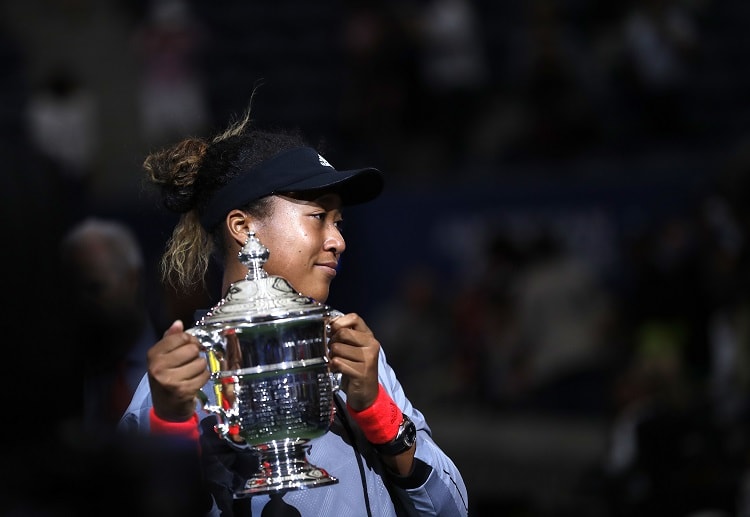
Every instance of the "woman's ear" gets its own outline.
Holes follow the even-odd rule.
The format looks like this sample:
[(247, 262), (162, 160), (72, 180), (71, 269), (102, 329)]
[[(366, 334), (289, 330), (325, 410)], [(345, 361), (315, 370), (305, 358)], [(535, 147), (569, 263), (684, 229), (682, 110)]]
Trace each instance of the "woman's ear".
[(249, 232), (253, 230), (253, 219), (247, 213), (237, 209), (234, 209), (227, 214), (225, 221), (228, 232), (231, 237), (240, 247), (244, 245), (247, 240)]

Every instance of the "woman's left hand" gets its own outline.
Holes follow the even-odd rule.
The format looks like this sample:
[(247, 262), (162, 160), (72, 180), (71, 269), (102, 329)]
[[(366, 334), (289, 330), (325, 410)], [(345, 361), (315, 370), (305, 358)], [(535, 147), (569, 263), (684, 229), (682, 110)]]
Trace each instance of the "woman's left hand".
[(347, 394), (347, 403), (355, 410), (360, 411), (373, 404), (378, 394), (378, 360), (380, 344), (362, 318), (354, 312), (334, 318), (330, 323), (329, 349), (330, 367), (333, 372), (338, 372), (342, 373), (341, 389)]

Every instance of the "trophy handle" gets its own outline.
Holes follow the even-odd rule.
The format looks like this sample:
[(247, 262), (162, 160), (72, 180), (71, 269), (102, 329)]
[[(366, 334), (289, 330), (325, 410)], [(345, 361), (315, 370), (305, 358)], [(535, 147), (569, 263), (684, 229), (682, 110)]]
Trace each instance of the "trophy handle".
[[(206, 353), (209, 369), (213, 379), (216, 380), (221, 369), (221, 364), (217, 356), (217, 351), (222, 357), (225, 346), (225, 338), (220, 332), (216, 331), (210, 332), (202, 328), (197, 327), (193, 327), (186, 330), (186, 332), (192, 334), (198, 338)], [(222, 404), (224, 397), (220, 384), (215, 382), (213, 386), (216, 404), (212, 405), (207, 395), (200, 388), (196, 395), (201, 402), (203, 409), (209, 412), (216, 414), (218, 418), (216, 429), (223, 438), (229, 435), (230, 422), (229, 416), (224, 408)]]
[[(333, 392), (338, 392), (341, 388), (342, 374), (329, 371), (329, 375), (332, 388)], [(335, 309), (331, 309), (328, 313), (328, 322), (329, 322), (339, 317), (344, 315), (344, 313), (340, 311)], [(326, 344), (328, 341), (328, 335), (330, 331), (330, 326), (326, 323)], [(326, 361), (328, 361), (328, 355), (326, 355)]]
[(341, 387), (341, 384), (342, 374), (340, 373), (329, 372), (330, 380), (332, 389), (334, 393), (339, 391)]

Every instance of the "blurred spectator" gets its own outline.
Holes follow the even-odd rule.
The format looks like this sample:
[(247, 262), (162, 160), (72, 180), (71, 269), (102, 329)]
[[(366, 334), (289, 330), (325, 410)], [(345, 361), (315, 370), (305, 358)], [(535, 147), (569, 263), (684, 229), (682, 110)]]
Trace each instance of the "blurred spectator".
[(732, 353), (734, 359), (730, 366), (733, 379), (743, 396), (745, 412), (750, 408), (750, 187), (750, 140), (746, 135), (740, 142), (721, 171), (718, 182), (718, 194), (719, 206), (710, 211), (719, 236), (716, 241), (721, 242), (726, 260), (722, 262), (730, 267), (723, 267), (722, 285), (733, 294), (723, 321), (731, 325)]
[(531, 243), (525, 264), (519, 275), (517, 301), (520, 338), (527, 358), (528, 389), (536, 405), (547, 410), (599, 414), (606, 408), (608, 400), (602, 395), (608, 386), (606, 378), (614, 356), (613, 338), (617, 317), (611, 293), (606, 290), (590, 265), (564, 248), (560, 239), (549, 230), (543, 230)]
[(523, 21), (521, 36), (517, 41), (517, 68), (514, 75), (517, 96), (524, 109), (527, 122), (520, 128), (526, 132), (517, 152), (524, 158), (540, 158), (563, 159), (575, 156), (592, 147), (599, 137), (600, 128), (595, 109), (598, 93), (596, 89), (597, 76), (590, 50), (580, 43), (580, 35), (569, 23), (559, 3), (548, 0), (536, 0), (525, 5), (527, 16)]
[(691, 76), (692, 61), (700, 44), (697, 24), (684, 2), (677, 0), (636, 0), (625, 15), (622, 25), (624, 58), (624, 83), (629, 90), (627, 103), (639, 119), (638, 132), (644, 132), (651, 137), (670, 137), (683, 134), (689, 121), (686, 117), (686, 94)]
[[(32, 85), (36, 88), (49, 83), (51, 78), (63, 77), (70, 86), (68, 96), (56, 99), (58, 106), (64, 100), (68, 116), (72, 105), (73, 111), (81, 109), (77, 94), (81, 93), (94, 100), (93, 126), (87, 125), (91, 120), (83, 122), (80, 126), (66, 128), (72, 134), (79, 129), (92, 130), (93, 134), (79, 134), (80, 141), (71, 142), (71, 149), (84, 148), (89, 154), (91, 168), (86, 183), (89, 205), (96, 203), (127, 203), (128, 194), (137, 191), (138, 183), (133, 178), (134, 155), (139, 153), (139, 132), (135, 99), (136, 72), (131, 45), (129, 41), (134, 21), (140, 14), (140, 0), (129, 1), (55, 0), (30, 0), (22, 2), (1, 2), (2, 19), (11, 29), (23, 48), (26, 68)], [(70, 135), (60, 135), (61, 142)], [(93, 143), (94, 149), (87, 148)]]
[(748, 466), (747, 418), (748, 414), (747, 384), (743, 379), (747, 366), (747, 285), (738, 281), (746, 241), (721, 198), (705, 196), (693, 216), (673, 216), (652, 227), (651, 236), (641, 242), (636, 294), (632, 299), (629, 326), (633, 349), (630, 362), (626, 364), (616, 384), (614, 415), (609, 453), (604, 464), (609, 485), (608, 502), (622, 515), (682, 515), (709, 509), (735, 516), (742, 497), (740, 481)]
[(526, 358), (520, 341), (517, 305), (517, 279), (525, 258), (523, 253), (512, 238), (499, 231), (490, 240), (485, 251), (486, 264), (480, 267), (479, 276), (457, 294), (453, 307), (456, 332), (456, 368), (462, 395), (480, 402), (501, 407), (514, 407), (526, 396), (527, 379)]
[(643, 330), (657, 327), (669, 331), (673, 344), (677, 349), (690, 382), (705, 383), (710, 367), (710, 357), (708, 323), (712, 303), (705, 290), (705, 270), (702, 260), (702, 244), (694, 219), (686, 214), (671, 214), (662, 220), (653, 222), (647, 231), (630, 244), (632, 253), (627, 262), (636, 272), (631, 282), (631, 290), (623, 301), (629, 327), (636, 336)]
[(458, 163), (467, 144), (468, 127), (473, 123), (478, 114), (489, 84), (490, 71), (480, 19), (473, 2), (466, 0), (429, 0), (420, 3), (414, 18), (414, 34), (418, 66), (420, 94), (412, 99), (415, 116), (422, 119), (418, 131), (424, 135), (426, 147), (424, 155), (433, 157), (428, 170), (446, 173), (445, 168)]
[(699, 218), (696, 222), (702, 234), (702, 249), (703, 284), (706, 296), (709, 301), (707, 326), (709, 366), (706, 373), (707, 394), (714, 408), (715, 417), (720, 420), (733, 421), (748, 401), (750, 359), (747, 336), (748, 328), (747, 316), (748, 292), (743, 270), (746, 266), (747, 240), (727, 201), (719, 196), (707, 196), (699, 210)]
[(413, 400), (421, 406), (429, 407), (443, 403), (456, 393), (456, 380), (454, 362), (456, 351), (456, 342), (447, 304), (438, 294), (445, 291), (438, 274), (427, 265), (412, 268), (403, 276), (400, 289), (393, 298), (375, 311), (372, 325), (377, 329), (389, 362), (400, 372), (402, 384)]
[(610, 445), (604, 464), (605, 492), (610, 513), (619, 516), (636, 516), (687, 515), (708, 510), (725, 512), (729, 515), (736, 515), (740, 476), (747, 463), (747, 447), (737, 440), (734, 432), (716, 421), (710, 404), (699, 387), (690, 381), (679, 347), (671, 330), (655, 326), (644, 329), (638, 345), (638, 352), (619, 378), (616, 391), (617, 411), (612, 422)]
[(66, 318), (64, 327), (70, 347), (69, 353), (76, 356), (82, 378), (82, 414), (84, 423), (91, 428), (113, 429), (130, 400), (135, 389), (146, 371), (146, 350), (157, 339), (146, 307), (144, 269), (142, 251), (134, 234), (127, 226), (116, 221), (89, 218), (72, 227), (62, 240), (61, 249), (62, 276)]
[(407, 152), (407, 136), (420, 121), (409, 118), (409, 105), (416, 92), (415, 56), (407, 24), (389, 2), (362, 1), (348, 4), (343, 19), (341, 41), (345, 67), (343, 92), (339, 107), (338, 118), (344, 145), (358, 152), (372, 153), (388, 168), (397, 169), (403, 153)]
[(73, 76), (72, 72), (63, 69), (53, 72), (48, 78), (34, 93), (28, 105), (29, 128), (32, 140), (43, 154), (58, 163), (62, 175), (74, 178), (82, 178), (89, 174), (96, 145), (97, 107), (96, 100), (92, 93)]
[(500, 230), (490, 241), (487, 250), (487, 265), (480, 277), (457, 297), (455, 310), (458, 346), (463, 373), (462, 382), (465, 387), (474, 386), (476, 396), (499, 408), (528, 408), (575, 413), (600, 414), (606, 407), (607, 375), (616, 352), (612, 344), (612, 336), (617, 320), (612, 297), (586, 265), (574, 257), (546, 230), (526, 242)]
[(180, 137), (200, 132), (209, 122), (208, 108), (201, 74), (197, 63), (206, 35), (194, 18), (187, 2), (183, 0), (152, 0), (145, 19), (134, 33), (134, 39), (141, 66), (139, 94), (142, 134), (148, 145), (160, 145)]
[(93, 168), (94, 157), (99, 144), (97, 129), (100, 115), (97, 100), (93, 92), (75, 76), (71, 70), (60, 69), (53, 72), (32, 94), (27, 107), (27, 125), (32, 143), (49, 164), (50, 168), (58, 177), (57, 183), (64, 190), (65, 212), (73, 218), (84, 213), (88, 200), (88, 190)]
[(478, 15), (472, 3), (466, 0), (428, 0), (423, 6), (417, 21), (421, 54), (421, 72), (425, 88), (439, 95), (465, 91), (467, 94), (481, 89), (489, 79), (489, 72)]

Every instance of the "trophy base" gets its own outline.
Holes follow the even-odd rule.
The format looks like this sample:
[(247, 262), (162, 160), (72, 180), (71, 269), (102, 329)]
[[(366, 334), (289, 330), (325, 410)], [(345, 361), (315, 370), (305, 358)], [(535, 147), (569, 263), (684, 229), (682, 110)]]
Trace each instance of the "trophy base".
[(241, 498), (259, 494), (300, 490), (330, 485), (338, 483), (338, 479), (330, 475), (327, 471), (309, 463), (305, 456), (305, 448), (301, 442), (286, 443), (273, 442), (255, 447), (260, 453), (260, 467), (256, 475), (246, 481), (241, 489), (234, 491), (234, 498)]
[(283, 492), (291, 490), (301, 490), (330, 485), (338, 483), (338, 479), (330, 475), (324, 470), (311, 465), (310, 468), (302, 472), (279, 477), (254, 476), (246, 481), (243, 488), (234, 492), (234, 498), (241, 498), (266, 493)]

